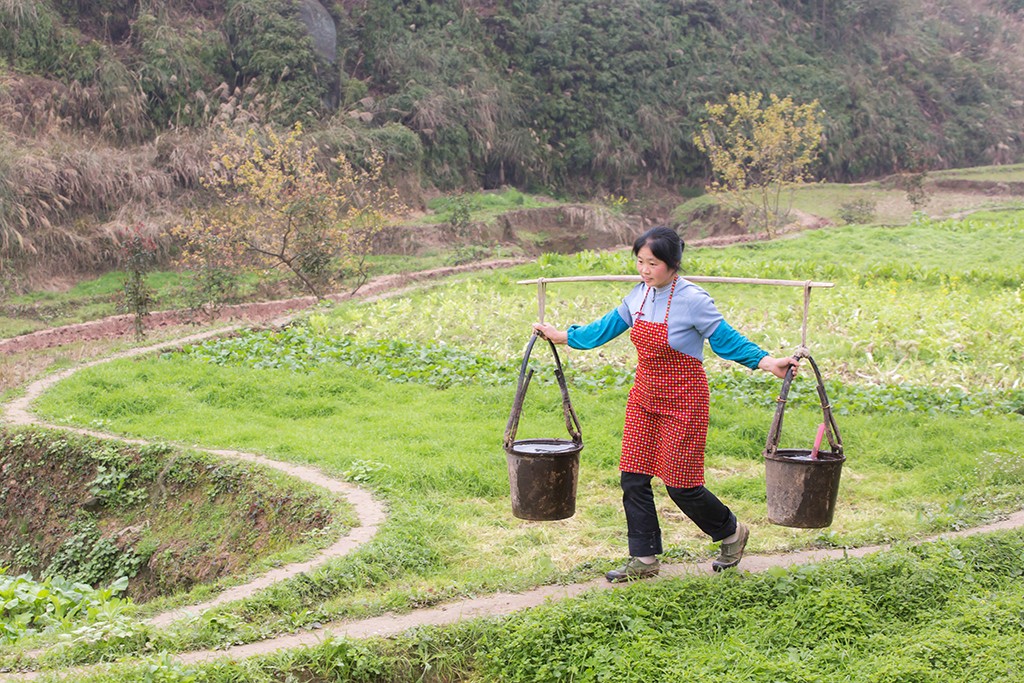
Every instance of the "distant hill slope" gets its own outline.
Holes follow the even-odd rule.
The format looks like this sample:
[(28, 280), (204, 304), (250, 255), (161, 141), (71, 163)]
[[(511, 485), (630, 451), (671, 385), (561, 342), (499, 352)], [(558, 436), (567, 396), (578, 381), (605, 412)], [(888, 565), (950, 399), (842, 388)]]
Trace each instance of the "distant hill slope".
[[(0, 245), (9, 255), (28, 244), (83, 255), (73, 244), (94, 226), (151, 214), (156, 203), (169, 211), (195, 188), (214, 122), (263, 118), (286, 124), (303, 119), (326, 153), (342, 151), (357, 159), (372, 146), (387, 153), (393, 178), (406, 178), (409, 187), (474, 188), (509, 185), (560, 192), (643, 194), (648, 188), (702, 185), (706, 163), (690, 141), (705, 104), (737, 91), (772, 92), (802, 101), (818, 99), (828, 113), (820, 175), (830, 180), (859, 180), (897, 171), (1001, 163), (1024, 159), (1024, 4), (1019, 0), (593, 0), (348, 0), (333, 3), (299, 0), (1, 0), (0, 5), (0, 200)], [(310, 34), (313, 16), (324, 27), (329, 31)]]

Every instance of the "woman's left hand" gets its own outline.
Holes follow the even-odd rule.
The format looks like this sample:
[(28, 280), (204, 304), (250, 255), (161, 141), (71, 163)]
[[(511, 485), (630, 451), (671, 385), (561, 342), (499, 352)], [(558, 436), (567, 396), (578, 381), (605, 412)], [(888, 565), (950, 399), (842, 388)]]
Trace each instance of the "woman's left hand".
[(567, 331), (558, 329), (551, 325), (546, 323), (533, 323), (532, 328), (544, 338), (549, 340), (555, 344), (567, 344)]
[(799, 361), (791, 357), (776, 358), (771, 356), (766, 356), (758, 363), (758, 367), (763, 370), (771, 373), (780, 378), (784, 378), (789, 367), (794, 366), (794, 376), (799, 369)]

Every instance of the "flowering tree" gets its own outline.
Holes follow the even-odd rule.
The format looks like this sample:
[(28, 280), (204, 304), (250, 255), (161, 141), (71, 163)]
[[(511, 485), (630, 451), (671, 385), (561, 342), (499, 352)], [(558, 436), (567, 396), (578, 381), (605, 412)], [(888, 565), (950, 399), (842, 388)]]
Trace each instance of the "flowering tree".
[(344, 277), (355, 277), (358, 286), (366, 280), (365, 259), (372, 247), (372, 238), (385, 226), (388, 216), (399, 209), (396, 193), (382, 182), (383, 157), (371, 154), (364, 169), (357, 169), (343, 156), (336, 157), (328, 169), (318, 164), (315, 147), (305, 142), (301, 125), (297, 124), (283, 137), (270, 127), (250, 128), (243, 134), (226, 128), (223, 141), (214, 145), (209, 172), (200, 181), (215, 192), (221, 203), (193, 215), (190, 221), (175, 230), (185, 243), (183, 265), (205, 269), (238, 270), (284, 268), (292, 273), (311, 294), (322, 299), (328, 288)]
[(805, 175), (817, 156), (823, 130), (821, 109), (817, 100), (799, 106), (789, 97), (782, 99), (771, 93), (766, 104), (762, 93), (729, 94), (726, 104), (706, 104), (706, 117), (693, 141), (698, 149), (708, 155), (715, 178), (709, 188), (712, 193), (725, 195), (752, 224), (763, 227), (770, 235), (777, 228), (788, 213), (788, 208), (782, 209), (783, 190), (805, 180)]

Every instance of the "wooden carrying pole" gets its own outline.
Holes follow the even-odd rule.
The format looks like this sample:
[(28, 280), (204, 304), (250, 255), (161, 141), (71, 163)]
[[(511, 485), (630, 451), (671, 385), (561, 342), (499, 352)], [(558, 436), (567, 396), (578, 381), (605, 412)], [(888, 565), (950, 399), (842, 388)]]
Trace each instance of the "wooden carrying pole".
[[(804, 300), (800, 352), (806, 353), (807, 345), (807, 330), (811, 289), (816, 288), (831, 288), (835, 284), (828, 282), (822, 282), (773, 279), (745, 278), (710, 276), (688, 276), (682, 278), (688, 281), (698, 283), (748, 284), (757, 285), (802, 287), (804, 291)], [(615, 281), (630, 282), (640, 281), (639, 275), (607, 275), (605, 276), (578, 276), (534, 279), (518, 281), (518, 284), (536, 284), (538, 288), (538, 322), (544, 322), (546, 303), (546, 287), (547, 283), (568, 282)]]

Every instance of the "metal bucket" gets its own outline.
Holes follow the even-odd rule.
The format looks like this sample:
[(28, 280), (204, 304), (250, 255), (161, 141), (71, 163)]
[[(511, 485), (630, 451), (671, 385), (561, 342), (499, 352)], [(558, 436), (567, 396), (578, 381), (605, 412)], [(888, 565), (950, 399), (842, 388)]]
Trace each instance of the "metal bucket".
[(571, 439), (515, 439), (526, 393), (534, 370), (527, 370), (529, 357), (538, 335), (534, 333), (525, 349), (515, 398), (505, 433), (504, 446), (507, 458), (513, 515), (521, 519), (536, 521), (553, 521), (574, 516), (579, 468), (579, 454), (583, 447), (579, 424), (571, 404), (559, 357), (554, 345), (548, 339), (555, 361), (555, 372), (560, 388), (566, 425)]
[(552, 521), (574, 516), (579, 468), (579, 455), (583, 444), (561, 439), (525, 439), (516, 441), (507, 453), (513, 515), (521, 519), (539, 521)]
[(801, 528), (820, 528), (830, 526), (833, 520), (842, 467), (845, 456), (831, 452), (819, 451), (816, 458), (812, 459), (810, 450), (781, 449), (766, 458), (767, 517), (771, 523), (783, 526)]
[(788, 370), (779, 396), (775, 415), (769, 433), (765, 450), (767, 515), (770, 522), (778, 525), (799, 528), (820, 528), (832, 525), (837, 498), (842, 467), (845, 460), (841, 438), (831, 410), (820, 372), (812, 357), (806, 356), (817, 378), (817, 390), (824, 417), (824, 432), (827, 436), (830, 450), (820, 451), (778, 448), (785, 406), (793, 376), (793, 367)]

